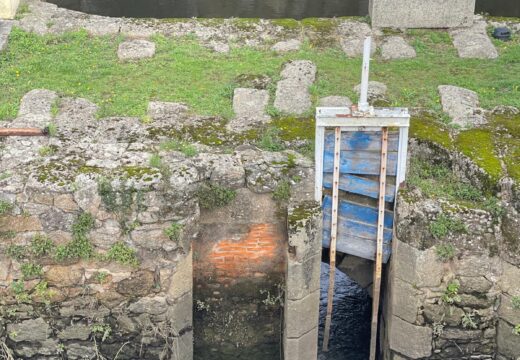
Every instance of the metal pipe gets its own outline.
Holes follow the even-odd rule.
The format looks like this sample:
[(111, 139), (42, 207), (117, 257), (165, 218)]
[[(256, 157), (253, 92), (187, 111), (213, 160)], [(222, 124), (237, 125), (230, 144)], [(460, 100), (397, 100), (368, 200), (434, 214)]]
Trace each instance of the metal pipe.
[(48, 134), (48, 130), (46, 129), (32, 128), (1, 128), (0, 131), (0, 137), (17, 136), (27, 137), (30, 136), (47, 136)]
[(365, 39), (364, 43), (363, 58), (362, 77), (361, 81), (360, 92), (359, 104), (358, 105), (359, 111), (365, 112), (369, 110), (368, 97), (369, 68), (370, 63), (371, 43), (371, 38), (370, 36)]

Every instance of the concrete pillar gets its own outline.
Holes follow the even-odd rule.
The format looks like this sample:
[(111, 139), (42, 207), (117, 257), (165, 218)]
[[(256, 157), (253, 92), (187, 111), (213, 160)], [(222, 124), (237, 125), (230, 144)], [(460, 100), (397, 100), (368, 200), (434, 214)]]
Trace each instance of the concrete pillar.
[(372, 20), (372, 27), (414, 28), (447, 28), (465, 26), (469, 26), (473, 23), (473, 19), (475, 10), (475, 0), (374, 0), (370, 0), (369, 7), (369, 14)]
[[(291, 199), (288, 209), (288, 242), (289, 248), (287, 263), (284, 320), (284, 360), (316, 360), (317, 356), (320, 294), (321, 248), (321, 207), (313, 200), (314, 182), (305, 180), (292, 192), (298, 195), (298, 199)], [(312, 178), (310, 174), (307, 178)]]
[(16, 11), (19, 5), (19, 0), (0, 0), (0, 19), (12, 19), (16, 16)]

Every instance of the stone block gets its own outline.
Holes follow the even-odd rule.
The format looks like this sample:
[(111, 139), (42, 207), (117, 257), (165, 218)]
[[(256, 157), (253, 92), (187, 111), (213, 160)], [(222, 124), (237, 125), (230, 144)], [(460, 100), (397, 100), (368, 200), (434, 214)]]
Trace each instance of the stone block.
[(159, 296), (155, 296), (153, 297), (144, 297), (133, 303), (128, 307), (128, 310), (133, 313), (139, 314), (144, 313), (152, 315), (159, 315), (164, 313), (167, 311), (167, 307), (166, 298)]
[(289, 206), (288, 213), (288, 240), (289, 246), (293, 248), (293, 260), (301, 262), (305, 259), (321, 253), (322, 249), (322, 228), (321, 209), (315, 201), (303, 201)]
[(85, 325), (79, 324), (68, 326), (68, 327), (58, 333), (58, 337), (62, 340), (88, 340), (91, 333), (90, 327)]
[(352, 105), (352, 102), (349, 97), (343, 96), (330, 96), (319, 99), (318, 106), (323, 107), (348, 107)]
[(393, 315), (390, 321), (389, 338), (389, 345), (391, 349), (410, 358), (415, 359), (425, 358), (431, 356), (432, 352), (432, 329), (428, 327), (415, 326)]
[(381, 52), (382, 58), (386, 60), (399, 59), (416, 58), (416, 51), (412, 46), (407, 43), (405, 39), (399, 36), (390, 36), (382, 43), (381, 48)]
[(370, 0), (369, 7), (369, 12), (372, 22), (372, 26), (377, 27), (412, 28), (447, 28), (463, 26), (468, 26), (472, 24), (475, 10), (475, 0), (431, 0), (427, 1), (421, 0)]
[(17, 342), (30, 341), (45, 341), (50, 333), (50, 329), (48, 324), (41, 318), (22, 321), (21, 323), (9, 324), (7, 326), (7, 333), (11, 341)]
[(520, 274), (520, 268), (516, 266), (510, 264), (506, 262), (503, 262), (503, 272), (499, 283), (502, 291), (512, 296), (520, 296), (520, 288), (519, 284)]
[(320, 291), (318, 290), (311, 294), (300, 300), (288, 300), (285, 311), (285, 333), (287, 338), (298, 338), (318, 326)]
[(318, 336), (318, 329), (317, 327), (305, 334), (299, 338), (295, 339), (285, 339), (284, 348), (284, 360), (316, 360), (317, 356)]
[(0, 19), (14, 19), (17, 10), (19, 5), (19, 0), (0, 0)]
[(520, 324), (520, 309), (515, 309), (512, 304), (512, 297), (505, 295), (501, 295), (501, 299), (500, 304), (498, 311), (498, 315), (503, 319), (512, 324)]
[(174, 328), (178, 331), (188, 328), (192, 326), (193, 312), (193, 297), (191, 292), (185, 294), (180, 298), (170, 305), (167, 312), (167, 316), (171, 323)]
[(126, 41), (120, 44), (117, 53), (119, 59), (124, 61), (131, 60), (138, 60), (146, 58), (152, 58), (155, 54), (156, 48), (155, 43), (145, 40), (138, 39), (134, 40)]
[(391, 298), (393, 314), (398, 317), (412, 324), (416, 322), (418, 311), (420, 298), (418, 298), (418, 291), (411, 285), (396, 278), (392, 285), (391, 293), (392, 298)]
[(168, 299), (174, 300), (189, 292), (191, 292), (193, 288), (193, 266), (192, 251), (191, 251), (180, 261), (179, 261), (176, 267), (176, 272), (172, 276), (169, 289), (167, 289)]
[(20, 232), (39, 231), (43, 230), (42, 224), (38, 218), (34, 216), (4, 216), (0, 218), (0, 228), (4, 231), (13, 231), (17, 233)]
[(306, 259), (301, 263), (290, 258), (288, 260), (288, 271), (286, 277), (286, 283), (287, 299), (294, 300), (299, 300), (313, 292), (320, 289), (321, 254), (317, 254), (312, 257)]
[(492, 283), (488, 280), (482, 276), (475, 277), (461, 276), (459, 279), (460, 283), (460, 287), (462, 292), (473, 294), (473, 293), (480, 294), (484, 294), (488, 292), (492, 287)]
[(61, 287), (72, 286), (76, 285), (77, 286), (83, 284), (84, 278), (84, 269), (76, 266), (51, 266), (46, 270), (45, 274), (45, 278), (50, 285)]
[(520, 343), (518, 335), (513, 334), (513, 327), (504, 321), (500, 319), (498, 323), (497, 340), (497, 349), (499, 353), (511, 359), (518, 359), (520, 352)]
[(57, 196), (56, 196), (54, 200), (54, 205), (58, 208), (64, 211), (69, 212), (73, 212), (77, 210), (79, 208), (71, 194), (62, 194)]

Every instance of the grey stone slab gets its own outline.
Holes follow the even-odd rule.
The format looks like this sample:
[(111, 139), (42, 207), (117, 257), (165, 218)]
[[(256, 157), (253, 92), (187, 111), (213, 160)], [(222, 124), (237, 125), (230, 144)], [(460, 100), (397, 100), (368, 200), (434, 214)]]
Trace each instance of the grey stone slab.
[(318, 106), (325, 107), (348, 107), (352, 105), (352, 102), (349, 97), (343, 96), (330, 96), (322, 98), (319, 101)]
[(50, 333), (50, 329), (48, 324), (41, 318), (37, 318), (23, 321), (19, 323), (9, 324), (7, 326), (7, 333), (10, 339), (15, 342), (32, 341), (45, 341)]
[(479, 99), (477, 93), (468, 89), (450, 85), (440, 85), (438, 89), (441, 100), (443, 111), (448, 114), (454, 123), (460, 126), (469, 128), (481, 125), (487, 122), (482, 110), (479, 106)]
[(285, 333), (288, 338), (298, 338), (312, 330), (318, 326), (319, 316), (319, 311), (320, 291), (318, 290), (300, 300), (288, 300), (286, 304), (285, 313)]
[(268, 122), (270, 118), (266, 113), (266, 108), (269, 102), (269, 94), (267, 90), (261, 90), (250, 88), (238, 88), (234, 90), (233, 105), (233, 109), (235, 113), (235, 118), (231, 120), (227, 127), (232, 131), (242, 131), (247, 130)]
[(427, 1), (421, 0), (370, 0), (369, 10), (372, 26), (377, 27), (416, 28), (445, 28), (461, 26), (468, 26), (472, 23), (475, 9), (475, 0), (455, 0), (447, 2), (446, 0), (431, 0)]
[(484, 21), (478, 21), (470, 27), (451, 31), (450, 33), (452, 37), (454, 46), (456, 47), (459, 57), (464, 58), (493, 59), (498, 58), (498, 53), (487, 33), (487, 23)]
[(392, 316), (390, 324), (389, 335), (389, 345), (391, 349), (400, 353), (401, 354), (413, 359), (425, 358), (431, 356), (432, 352), (432, 329), (428, 327), (416, 326), (409, 323), (395, 316)]
[(502, 262), (502, 266), (503, 270), (500, 280), (499, 284), (502, 291), (512, 296), (520, 296), (520, 287), (519, 283), (520, 275), (520, 268), (511, 264), (506, 262)]
[(126, 41), (120, 44), (118, 50), (117, 54), (119, 59), (124, 61), (129, 60), (138, 60), (146, 58), (150, 58), (154, 56), (156, 47), (154, 42), (145, 40), (137, 39), (135, 40)]
[(497, 339), (497, 343), (498, 353), (506, 356), (511, 359), (517, 359), (520, 353), (520, 343), (518, 335), (513, 334), (513, 326), (505, 322), (506, 321), (499, 320), (498, 324)]
[(413, 323), (417, 320), (417, 316), (420, 303), (420, 298), (418, 298), (418, 291), (411, 285), (403, 281), (396, 278), (392, 285), (391, 293), (392, 298), (391, 302), (392, 304), (393, 314), (408, 322)]
[(298, 81), (293, 79), (284, 79), (286, 80), (279, 81), (277, 85), (276, 96), (274, 104), (275, 108), (283, 113), (300, 115), (309, 110), (312, 104), (311, 100), (311, 96), (307, 88), (303, 87), (304, 85)]
[(270, 49), (278, 53), (284, 53), (296, 51), (300, 50), (300, 48), (302, 44), (300, 40), (294, 39), (289, 39), (291, 40), (282, 41), (275, 43)]
[(384, 60), (402, 59), (415, 58), (417, 54), (415, 50), (412, 46), (407, 43), (405, 39), (399, 36), (390, 36), (382, 43), (381, 48), (381, 54)]
[(512, 297), (505, 295), (501, 295), (501, 299), (500, 304), (498, 311), (498, 315), (503, 319), (512, 324), (520, 324), (520, 309), (513, 308), (512, 301)]
[[(387, 86), (383, 83), (376, 81), (369, 81), (368, 86), (368, 101), (372, 101), (385, 98), (387, 90)], [(360, 94), (361, 84), (357, 84), (353, 89), (356, 93)]]
[(286, 284), (287, 298), (291, 300), (299, 300), (313, 292), (320, 289), (321, 254), (317, 254), (301, 262), (295, 261), (294, 259), (288, 258), (288, 270), (286, 278)]
[(8, 39), (14, 22), (5, 20), (0, 20), (0, 51), (7, 49)]
[(318, 329), (317, 327), (305, 334), (299, 338), (295, 339), (285, 339), (284, 348), (284, 360), (316, 360), (317, 356), (318, 336)]

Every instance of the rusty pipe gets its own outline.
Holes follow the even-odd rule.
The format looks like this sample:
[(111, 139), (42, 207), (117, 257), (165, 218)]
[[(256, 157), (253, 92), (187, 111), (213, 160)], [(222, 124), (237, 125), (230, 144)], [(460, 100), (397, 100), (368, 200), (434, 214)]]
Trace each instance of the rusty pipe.
[(20, 136), (24, 137), (31, 136), (46, 136), (50, 133), (49, 132), (47, 128), (43, 129), (35, 128), (0, 128), (0, 137), (15, 136)]

